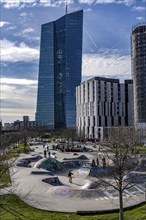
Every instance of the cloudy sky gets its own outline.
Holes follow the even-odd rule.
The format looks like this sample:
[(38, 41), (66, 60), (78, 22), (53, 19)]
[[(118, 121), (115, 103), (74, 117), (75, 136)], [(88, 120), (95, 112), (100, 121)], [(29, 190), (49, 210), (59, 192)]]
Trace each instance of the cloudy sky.
[[(3, 123), (6, 122), (12, 122), (17, 119), (22, 120), (22, 115), (29, 115), (32, 121), (35, 117), (37, 91), (38, 68), (39, 58), (39, 51), (41, 24), (43, 24), (57, 19), (65, 14), (65, 0), (1, 0), (1, 20), (0, 25), (1, 37), (0, 41), (1, 47), (1, 115)], [(145, 0), (68, 0), (68, 11), (72, 12), (76, 10), (84, 9), (83, 42), (82, 80), (85, 80), (94, 76), (100, 76), (120, 78), (121, 82), (125, 79), (131, 78), (130, 41), (132, 27), (137, 24), (145, 21)]]

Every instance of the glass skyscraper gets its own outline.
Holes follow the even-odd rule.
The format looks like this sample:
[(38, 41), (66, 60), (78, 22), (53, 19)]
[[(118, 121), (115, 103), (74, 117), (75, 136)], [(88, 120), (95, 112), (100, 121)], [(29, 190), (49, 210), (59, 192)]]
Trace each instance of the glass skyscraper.
[(59, 19), (55, 21), (42, 25), (41, 37), (40, 54), (39, 70), (38, 87), (37, 106), (36, 115), (36, 121), (40, 127), (44, 127), (52, 129), (68, 128), (76, 126), (76, 97), (75, 99), (76, 87), (81, 83), (81, 76), (82, 54), (82, 40), (83, 18), (83, 11), (81, 10), (76, 12), (65, 15)]

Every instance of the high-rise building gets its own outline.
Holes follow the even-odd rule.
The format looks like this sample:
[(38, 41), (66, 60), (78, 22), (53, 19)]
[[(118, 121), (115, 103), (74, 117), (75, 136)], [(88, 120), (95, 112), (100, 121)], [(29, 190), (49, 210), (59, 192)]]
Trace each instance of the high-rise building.
[(133, 79), (134, 97), (134, 116), (135, 126), (139, 128), (145, 127), (146, 129), (146, 23), (142, 24), (141, 24), (133, 28), (132, 33), (132, 75)]
[(81, 79), (82, 50), (82, 40), (83, 18), (83, 11), (81, 10), (76, 12), (65, 15), (59, 19), (55, 21), (42, 25), (41, 37), (40, 54), (39, 72), (38, 85), (37, 108), (36, 113), (36, 121), (38, 124), (38, 126), (44, 127), (52, 129), (56, 129), (72, 127), (76, 127), (76, 86), (80, 85)]
[(133, 89), (133, 81), (131, 80), (125, 80), (125, 126), (134, 126), (134, 104)]
[(113, 127), (126, 126), (133, 126), (133, 91), (132, 80), (125, 80), (125, 83), (120, 83), (118, 79), (105, 78), (101, 77), (95, 77), (85, 82), (81, 83), (76, 89), (76, 96), (77, 122), (77, 126), (78, 134), (83, 135), (87, 138), (92, 138), (103, 139), (108, 137)]

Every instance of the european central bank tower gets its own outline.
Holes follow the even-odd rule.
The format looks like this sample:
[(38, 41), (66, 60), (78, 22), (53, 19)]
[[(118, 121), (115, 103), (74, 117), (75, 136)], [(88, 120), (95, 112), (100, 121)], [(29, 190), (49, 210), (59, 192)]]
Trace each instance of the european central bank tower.
[(81, 10), (73, 13), (67, 14), (55, 21), (48, 23), (42, 25), (41, 35), (40, 56), (39, 68), (38, 89), (37, 100), (36, 121), (39, 127), (44, 127), (50, 129), (72, 128), (76, 126), (76, 99), (75, 95), (76, 91), (76, 87), (80, 84), (81, 80), (82, 49), (82, 41), (83, 19), (83, 11)]

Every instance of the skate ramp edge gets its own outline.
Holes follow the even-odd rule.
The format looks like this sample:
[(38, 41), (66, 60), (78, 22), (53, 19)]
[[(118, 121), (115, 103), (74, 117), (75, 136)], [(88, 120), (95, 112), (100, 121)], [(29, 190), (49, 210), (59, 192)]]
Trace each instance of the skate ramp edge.
[(63, 185), (61, 181), (60, 181), (58, 177), (50, 177), (52, 178), (48, 178), (42, 179), (42, 181), (51, 185), (56, 186), (62, 186)]

